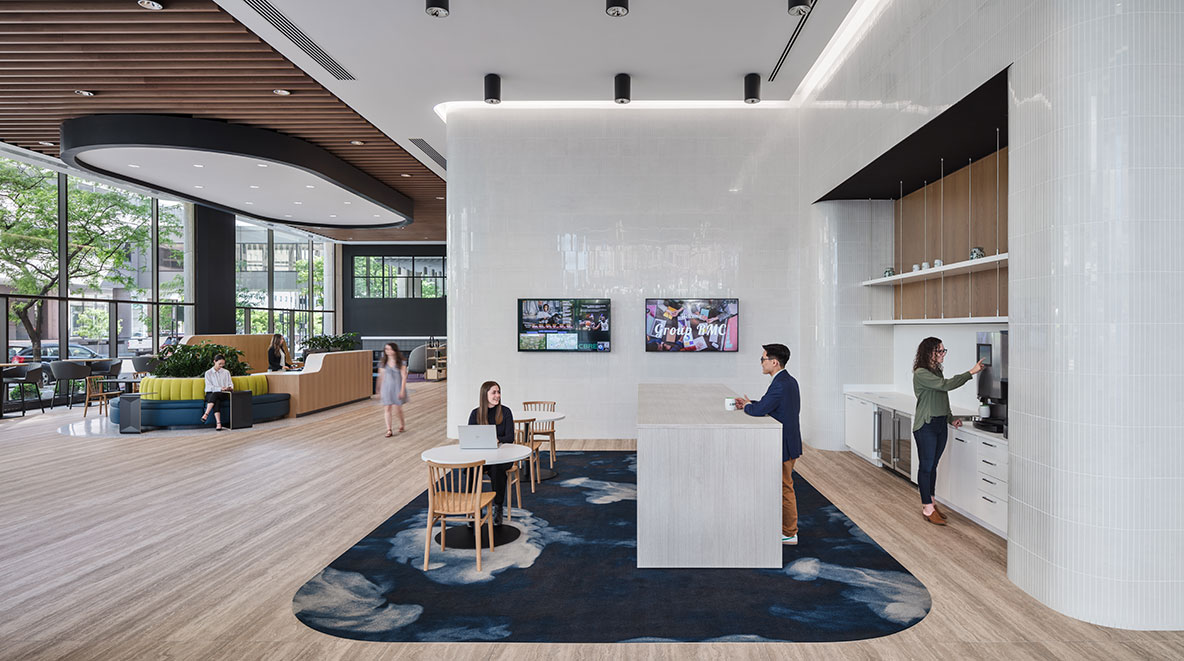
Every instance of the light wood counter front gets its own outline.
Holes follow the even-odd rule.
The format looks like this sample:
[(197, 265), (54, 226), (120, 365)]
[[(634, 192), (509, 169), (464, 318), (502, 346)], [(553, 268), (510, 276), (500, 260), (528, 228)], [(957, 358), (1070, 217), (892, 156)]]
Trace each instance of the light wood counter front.
[(748, 416), (741, 411), (725, 411), (724, 400), (737, 395), (720, 384), (644, 384), (639, 386), (637, 454), (637, 564), (639, 568), (781, 568), (781, 424), (772, 418)]
[(269, 391), (273, 393), (288, 393), (291, 397), (288, 417), (294, 417), (348, 403), (370, 398), (372, 390), (372, 353), (368, 351), (347, 351), (343, 352), (317, 353), (308, 355), (303, 371), (267, 373)]

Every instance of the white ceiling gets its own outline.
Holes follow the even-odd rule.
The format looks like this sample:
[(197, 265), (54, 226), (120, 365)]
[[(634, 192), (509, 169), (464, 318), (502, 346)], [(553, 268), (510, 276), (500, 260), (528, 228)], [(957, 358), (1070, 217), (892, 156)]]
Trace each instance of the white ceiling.
[(762, 98), (787, 101), (851, 8), (855, 0), (820, 0), (773, 84), (766, 81), (800, 19), (787, 13), (787, 0), (632, 0), (628, 17), (607, 17), (604, 0), (452, 0), (449, 18), (428, 17), (424, 0), (269, 0), (282, 13), (357, 79), (339, 82), (241, 0), (216, 0), (218, 4), (441, 176), (447, 173), (410, 142), (410, 138), (423, 138), (447, 157), (445, 124), (432, 110), (439, 103), (481, 100), (485, 73), (500, 73), (504, 101), (601, 101), (612, 98), (614, 74), (631, 73), (634, 100), (735, 100), (743, 97), (743, 76), (751, 71), (762, 74)]
[(406, 221), (404, 217), (317, 175), (290, 165), (243, 156), (174, 148), (110, 147), (90, 149), (79, 154), (77, 158), (89, 165), (188, 197), (210, 201), (255, 217), (271, 218), (281, 222), (301, 223), (325, 227), (350, 226), (385, 226)]

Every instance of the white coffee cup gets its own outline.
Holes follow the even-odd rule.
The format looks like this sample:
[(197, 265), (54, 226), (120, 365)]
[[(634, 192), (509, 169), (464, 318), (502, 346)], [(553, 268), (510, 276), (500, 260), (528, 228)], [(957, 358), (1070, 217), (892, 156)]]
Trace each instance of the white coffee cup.
[(724, 406), (725, 410), (732, 411), (736, 410), (736, 398), (725, 398), (724, 402)]
[(922, 269), (929, 269), (930, 267), (930, 263), (926, 261), (922, 263)]
[(913, 272), (919, 271), (921, 267), (920, 266), (919, 264), (913, 264), (912, 267), (912, 271), (915, 271)]
[(940, 267), (944, 265), (944, 264), (943, 260), (939, 259), (935, 259), (933, 263), (934, 268), (935, 267)]

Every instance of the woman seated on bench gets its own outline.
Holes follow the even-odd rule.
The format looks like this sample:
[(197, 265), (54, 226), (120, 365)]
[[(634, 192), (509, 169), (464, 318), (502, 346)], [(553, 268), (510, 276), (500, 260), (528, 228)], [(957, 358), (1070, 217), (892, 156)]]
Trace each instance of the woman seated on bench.
[(225, 357), (218, 353), (214, 358), (213, 367), (204, 373), (205, 385), (205, 398), (206, 406), (205, 411), (201, 418), (203, 424), (207, 422), (209, 414), (213, 409), (216, 423), (216, 432), (223, 429), (220, 417), (221, 403), (229, 398), (229, 392), (233, 391), (233, 384), (230, 374), (225, 368)]

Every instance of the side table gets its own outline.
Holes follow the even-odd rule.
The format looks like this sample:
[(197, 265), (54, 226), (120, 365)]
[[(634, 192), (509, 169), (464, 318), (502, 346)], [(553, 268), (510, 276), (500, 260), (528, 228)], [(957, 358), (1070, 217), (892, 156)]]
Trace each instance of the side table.
[(119, 430), (121, 434), (126, 433), (142, 433), (142, 426), (141, 422), (142, 418), (141, 397), (141, 393), (132, 393), (119, 395), (120, 413), (120, 417)]
[(252, 407), (253, 395), (251, 391), (247, 390), (243, 391), (233, 391), (229, 393), (229, 422), (228, 427), (232, 429), (249, 428), (253, 426), (253, 416)]

